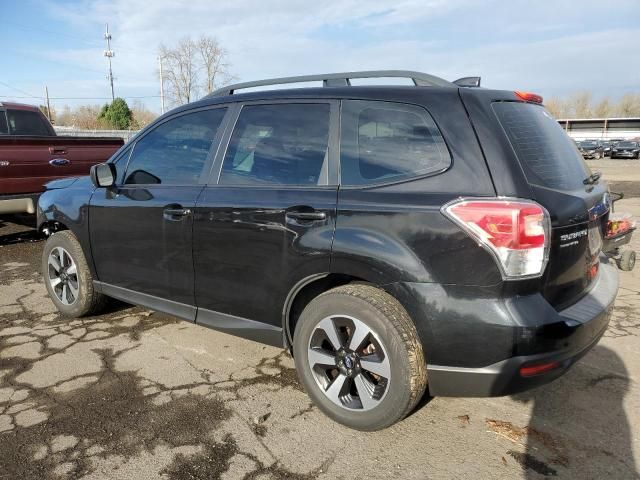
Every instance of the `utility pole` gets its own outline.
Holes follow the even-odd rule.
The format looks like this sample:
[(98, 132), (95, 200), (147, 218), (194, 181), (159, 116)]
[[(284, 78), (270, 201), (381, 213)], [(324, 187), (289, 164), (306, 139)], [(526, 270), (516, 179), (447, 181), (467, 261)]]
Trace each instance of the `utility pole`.
[(165, 110), (164, 92), (163, 85), (163, 81), (162, 60), (162, 56), (160, 55), (158, 56), (159, 64), (159, 68), (160, 86), (160, 90), (161, 110), (161, 114), (164, 114)]
[(51, 111), (49, 97), (48, 91), (48, 87), (46, 85), (45, 88), (45, 93), (47, 109), (47, 116), (50, 122), (52, 121)]
[(109, 80), (111, 89), (112, 101), (115, 99), (114, 92), (113, 80), (114, 80), (112, 72), (112, 64), (111, 60), (115, 55), (114, 51), (111, 48), (110, 42), (112, 38), (111, 34), (109, 32), (108, 28), (108, 24), (106, 24), (106, 30), (104, 36), (107, 43), (107, 50), (104, 51), (104, 56), (108, 58), (109, 66), (109, 72), (106, 78)]

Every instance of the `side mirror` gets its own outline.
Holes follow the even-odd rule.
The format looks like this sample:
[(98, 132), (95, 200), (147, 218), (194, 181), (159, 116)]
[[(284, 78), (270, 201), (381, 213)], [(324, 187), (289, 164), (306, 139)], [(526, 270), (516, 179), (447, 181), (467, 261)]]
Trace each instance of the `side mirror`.
[(110, 163), (103, 163), (92, 166), (90, 170), (90, 177), (93, 183), (97, 188), (101, 188), (110, 187), (115, 184), (116, 175), (115, 166)]

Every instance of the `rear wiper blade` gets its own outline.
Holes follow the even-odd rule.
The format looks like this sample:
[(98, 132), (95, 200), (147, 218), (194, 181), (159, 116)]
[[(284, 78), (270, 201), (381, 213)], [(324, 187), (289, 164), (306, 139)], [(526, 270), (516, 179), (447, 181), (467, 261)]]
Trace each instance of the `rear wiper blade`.
[(595, 183), (599, 180), (601, 176), (601, 172), (593, 172), (590, 176), (583, 180), (584, 185), (590, 185)]

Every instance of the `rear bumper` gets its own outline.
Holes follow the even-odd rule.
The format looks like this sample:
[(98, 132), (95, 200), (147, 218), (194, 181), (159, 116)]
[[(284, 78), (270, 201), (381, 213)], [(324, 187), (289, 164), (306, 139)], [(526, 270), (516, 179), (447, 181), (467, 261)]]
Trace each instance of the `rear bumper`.
[[(539, 295), (528, 297), (518, 297), (506, 300), (506, 309), (513, 323), (514, 356), (479, 368), (428, 364), (429, 393), (435, 396), (496, 396), (509, 395), (547, 383), (562, 375), (597, 343), (607, 328), (618, 287), (618, 272), (612, 265), (602, 262), (599, 275), (588, 294), (575, 304), (563, 311), (556, 311)], [(545, 373), (524, 378), (520, 373), (520, 367), (532, 364), (542, 364), (557, 361), (557, 367)], [(485, 343), (485, 348), (491, 349), (491, 338), (475, 340)]]
[(39, 194), (21, 194), (17, 195), (6, 195), (0, 196), (0, 214), (10, 214), (23, 213), (34, 214), (36, 211), (36, 207)]

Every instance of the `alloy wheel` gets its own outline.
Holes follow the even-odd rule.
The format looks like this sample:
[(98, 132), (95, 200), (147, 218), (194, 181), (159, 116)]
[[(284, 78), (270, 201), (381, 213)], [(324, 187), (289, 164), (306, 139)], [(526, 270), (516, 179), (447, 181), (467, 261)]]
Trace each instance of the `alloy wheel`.
[(59, 301), (66, 305), (71, 305), (76, 302), (79, 292), (79, 283), (76, 264), (71, 255), (62, 247), (59, 246), (52, 249), (48, 257), (48, 268), (47, 277), (52, 290)]
[(390, 361), (383, 344), (377, 334), (362, 321), (348, 315), (334, 315), (321, 320), (312, 333), (308, 347), (308, 363), (315, 381), (324, 394), (335, 404), (346, 409), (365, 411), (370, 410), (379, 405), (388, 391), (391, 377)]

